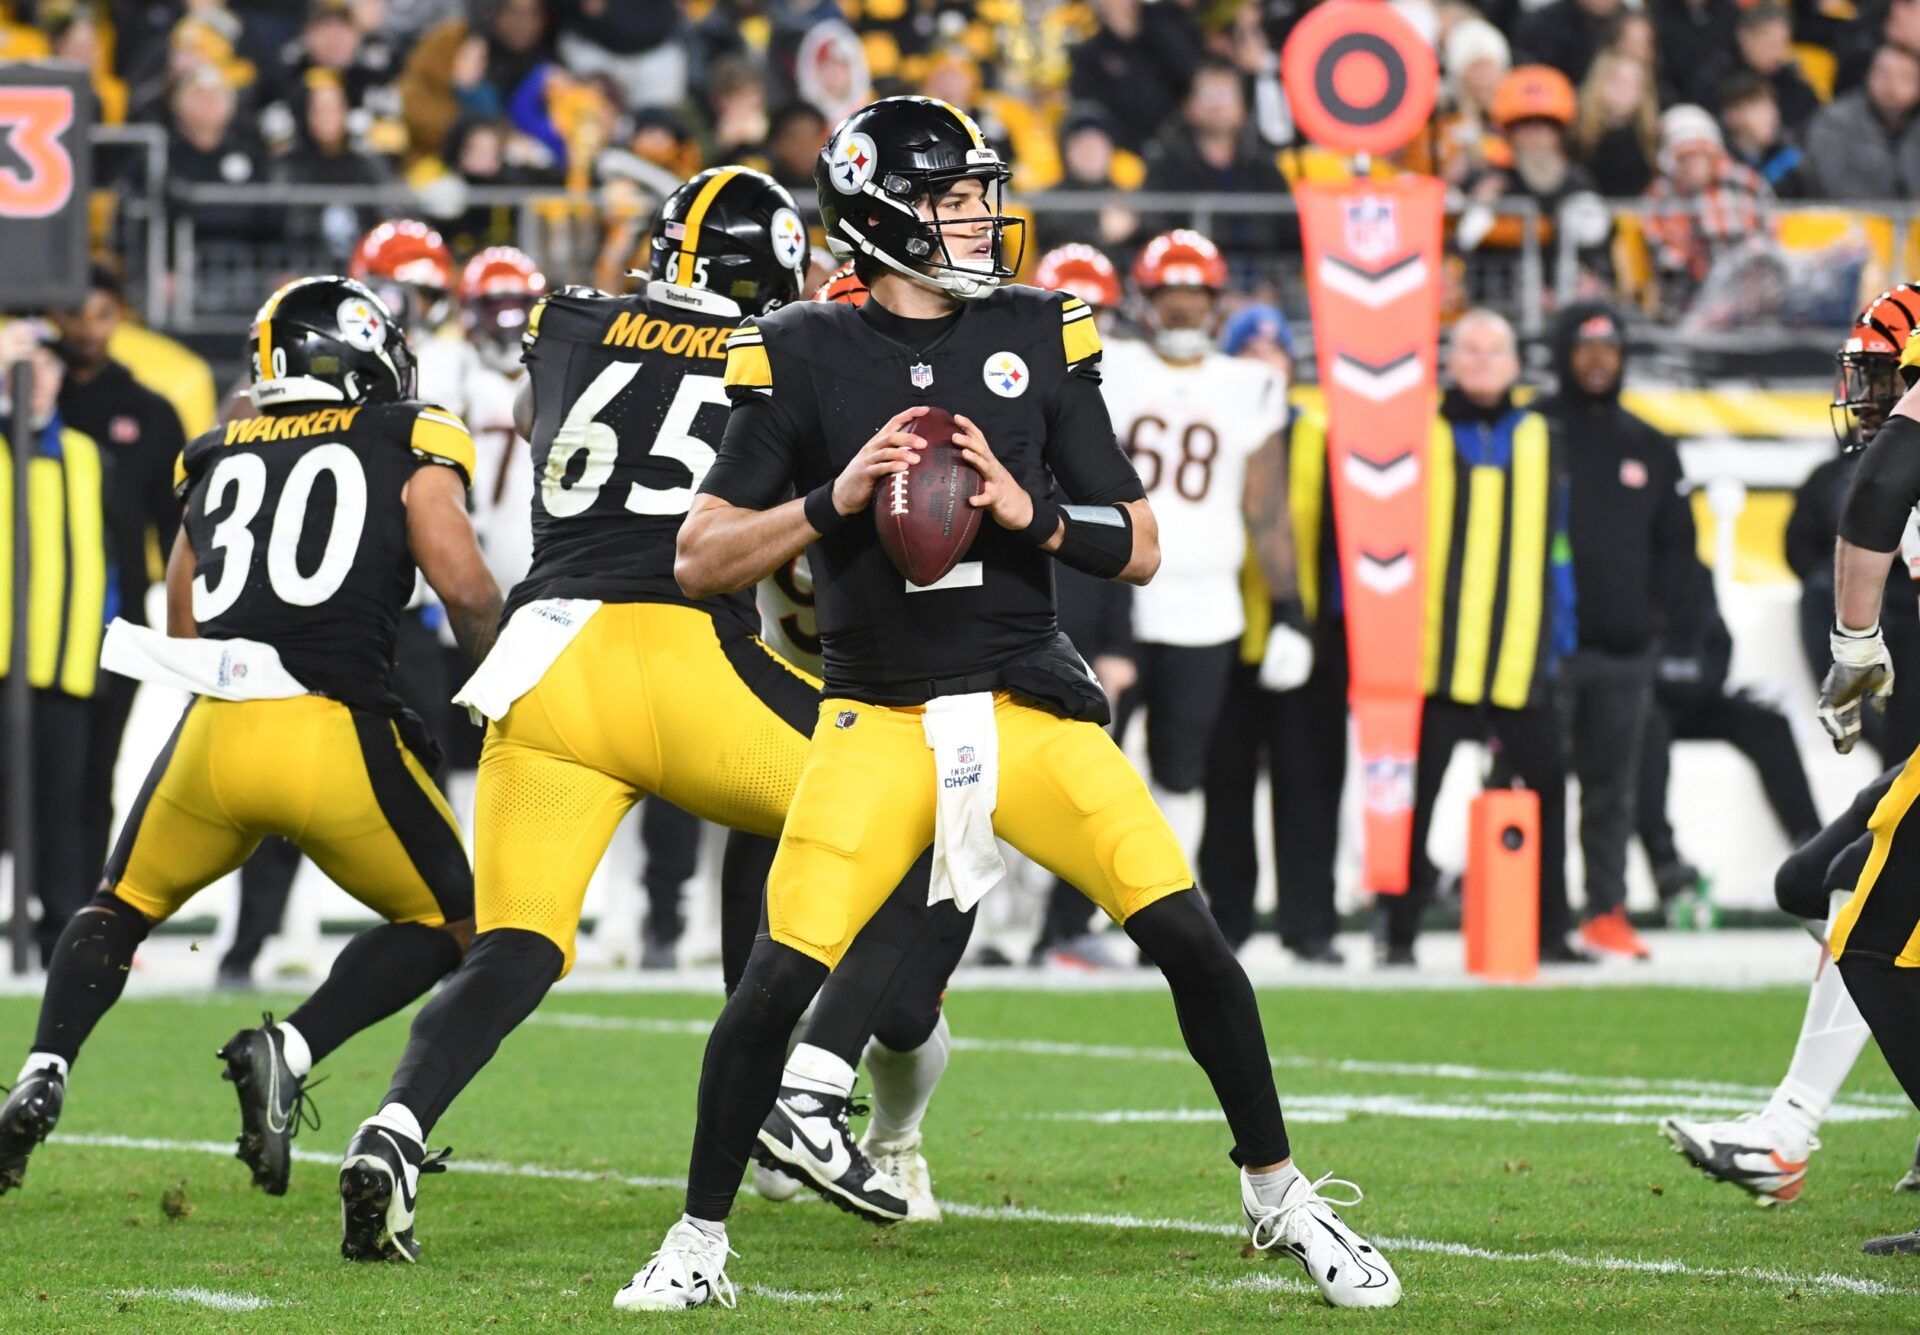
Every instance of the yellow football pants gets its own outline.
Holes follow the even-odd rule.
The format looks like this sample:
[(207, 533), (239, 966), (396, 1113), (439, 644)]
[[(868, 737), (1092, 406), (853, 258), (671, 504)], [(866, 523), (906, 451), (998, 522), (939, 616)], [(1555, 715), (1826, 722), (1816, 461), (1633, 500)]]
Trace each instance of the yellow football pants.
[(514, 928), (543, 934), (561, 949), (569, 970), (587, 885), (622, 817), (642, 795), (655, 794), (701, 818), (766, 837), (779, 832), (801, 771), (819, 698), (817, 681), (788, 665), (754, 637), (719, 640), (710, 615), (685, 605), (612, 603), (598, 610), (535, 686), (488, 730), (478, 773), (475, 854), (477, 930)]
[(319, 696), (236, 702), (195, 697), (165, 748), (156, 759), (108, 861), (106, 888), (156, 922), (169, 917), (203, 887), (240, 866), (268, 834), (287, 837), (348, 893), (389, 921), (440, 925), (473, 917), (473, 879), (460, 831), (442, 795), (387, 716)]
[[(840, 699), (825, 700), (769, 879), (768, 917), (772, 938), (832, 967), (933, 837), (936, 795), (933, 756), (924, 738), (921, 708), (889, 708)], [(1186, 857), (1137, 772), (1102, 727), (1070, 721), (1001, 693), (996, 698), (999, 756), (998, 797), (993, 824), (1000, 838), (1074, 886), (1119, 923), (1164, 896), (1195, 884)]]

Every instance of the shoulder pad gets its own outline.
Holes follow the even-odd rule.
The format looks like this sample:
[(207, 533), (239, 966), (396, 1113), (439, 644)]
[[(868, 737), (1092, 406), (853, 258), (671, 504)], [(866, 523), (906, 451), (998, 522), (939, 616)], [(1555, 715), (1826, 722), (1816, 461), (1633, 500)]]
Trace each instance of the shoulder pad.
[(194, 479), (205, 464), (208, 454), (223, 443), (228, 433), (224, 425), (205, 432), (189, 441), (175, 461), (172, 483), (176, 497), (182, 499)]
[(1058, 321), (1064, 360), (1068, 371), (1093, 370), (1104, 351), (1091, 306), (1072, 294), (1023, 285), (1013, 285), (999, 289), (987, 301), (1002, 305), (1019, 319), (1034, 321), (1035, 337), (1046, 338), (1041, 321), (1048, 327)]
[(761, 323), (769, 317), (762, 316), (743, 321), (727, 339), (724, 386), (729, 390), (770, 392), (773, 386), (772, 368)]
[(471, 487), (477, 464), (476, 449), (469, 430), (460, 417), (445, 408), (425, 403), (401, 404), (413, 413), (407, 442), (414, 455), (425, 462), (450, 466), (460, 473), (466, 486)]

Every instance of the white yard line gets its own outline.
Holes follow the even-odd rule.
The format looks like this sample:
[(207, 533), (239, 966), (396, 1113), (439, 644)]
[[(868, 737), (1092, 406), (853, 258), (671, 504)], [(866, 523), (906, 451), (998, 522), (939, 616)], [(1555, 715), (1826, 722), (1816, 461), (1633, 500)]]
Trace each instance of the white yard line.
[[(1518, 1124), (1563, 1125), (1606, 1125), (1651, 1128), (1655, 1121), (1646, 1111), (1564, 1109), (1555, 1111), (1510, 1106), (1497, 1094), (1465, 1101), (1436, 1102), (1410, 1095), (1318, 1094), (1287, 1094), (1282, 1103), (1289, 1122), (1341, 1121), (1358, 1114), (1425, 1120), (1495, 1122)], [(1223, 1117), (1216, 1108), (1184, 1109), (1118, 1109), (1024, 1113), (1023, 1120), (1107, 1124), (1219, 1123)], [(1829, 1121), (1902, 1120), (1912, 1114), (1897, 1109), (1842, 1105), (1829, 1112)], [(1702, 1110), (1696, 1107), (1685, 1110), (1727, 1113), (1751, 1109), (1723, 1105)], [(1602, 1096), (1590, 1101), (1604, 1106), (1609, 1100)]]
[(802, 1291), (751, 1284), (740, 1286), (742, 1292), (759, 1297), (780, 1302), (807, 1304), (844, 1301), (848, 1296), (844, 1291)]
[(151, 1298), (205, 1307), (222, 1312), (247, 1312), (286, 1305), (277, 1301), (253, 1295), (222, 1292), (194, 1286), (164, 1288), (138, 1288), (114, 1290), (112, 1296), (125, 1299)]
[[(1876, 1297), (1917, 1295), (1920, 1291), (1830, 1272), (1798, 1273), (1772, 1269), (1693, 1266), (1681, 1261), (1582, 1255), (1562, 1251), (1508, 1252), (1451, 1242), (1417, 1238), (1381, 1237), (1375, 1239), (1385, 1251), (1417, 1252), (1507, 1264), (1546, 1264), (1581, 1270), (1616, 1271), (1701, 1278), (1745, 1279), (1793, 1288)], [(1089, 1212), (1055, 1212), (1019, 1206), (982, 1206), (942, 1199), (943, 1213), (958, 1218), (1180, 1233), (1229, 1238), (1244, 1237), (1244, 1229), (1238, 1225), (1176, 1218)], [(456, 1171), (545, 1180), (618, 1183), (645, 1188), (681, 1188), (685, 1183), (678, 1179), (494, 1162), (451, 1160), (447, 1167)], [(232, 1143), (98, 1135), (55, 1134), (52, 1143), (83, 1147), (183, 1153), (232, 1154)], [(337, 1157), (313, 1151), (294, 1150), (293, 1157), (301, 1162), (337, 1163)], [(801, 1301), (831, 1301), (841, 1294), (797, 1299)], [(157, 1296), (197, 1291), (154, 1291)]]

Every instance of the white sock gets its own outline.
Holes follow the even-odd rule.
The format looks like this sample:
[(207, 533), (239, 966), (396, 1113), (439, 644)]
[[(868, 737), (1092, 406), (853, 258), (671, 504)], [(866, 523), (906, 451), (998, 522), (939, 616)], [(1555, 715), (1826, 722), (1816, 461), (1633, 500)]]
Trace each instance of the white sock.
[(875, 1038), (868, 1043), (864, 1057), (872, 1087), (872, 1116), (864, 1138), (871, 1143), (889, 1145), (915, 1141), (936, 1086), (948, 1064), (951, 1037), (947, 1019), (942, 1011), (930, 1036), (920, 1045), (908, 1051), (894, 1051)]
[(1204, 825), (1204, 798), (1200, 791), (1179, 793), (1150, 782), (1150, 794), (1171, 828), (1181, 848), (1191, 862), (1196, 857)]
[(682, 1221), (719, 1243), (725, 1244), (727, 1240), (726, 1221), (713, 1221), (705, 1220), (683, 1213)]
[(24, 1081), (31, 1075), (43, 1071), (50, 1066), (55, 1068), (63, 1081), (67, 1077), (69, 1066), (67, 1059), (48, 1053), (35, 1051), (31, 1053), (21, 1071), (19, 1080)]
[(311, 1072), (313, 1064), (310, 1048), (303, 1035), (289, 1023), (282, 1021), (274, 1025), (281, 1035), (284, 1057), (295, 1079), (302, 1079)]
[(1824, 957), (1810, 991), (1802, 1028), (1789, 1069), (1767, 1105), (1765, 1116), (1808, 1137), (1814, 1135), (1865, 1045), (1870, 1033), (1833, 963)]
[(373, 1120), (409, 1136), (417, 1143), (424, 1145), (425, 1136), (416, 1116), (408, 1107), (397, 1103), (388, 1103), (381, 1107)]
[(794, 1046), (782, 1075), (782, 1086), (794, 1086), (844, 1098), (851, 1094), (855, 1076), (853, 1068), (837, 1055), (814, 1045), (803, 1043)]
[(1243, 1175), (1251, 1187), (1256, 1200), (1267, 1206), (1276, 1207), (1280, 1205), (1289, 1186), (1302, 1173), (1291, 1160), (1282, 1167), (1263, 1173), (1256, 1173), (1243, 1169)]

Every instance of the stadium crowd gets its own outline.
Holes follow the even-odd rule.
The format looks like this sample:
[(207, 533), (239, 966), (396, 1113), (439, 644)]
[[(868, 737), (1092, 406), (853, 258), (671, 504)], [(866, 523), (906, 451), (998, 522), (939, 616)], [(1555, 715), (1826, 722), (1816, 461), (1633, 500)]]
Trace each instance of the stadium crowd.
[[(1048, 205), (1035, 211), (1025, 276), (1043, 253), (1084, 242), (1125, 272), (1147, 239), (1186, 220), (1127, 204), (1129, 193), (1286, 195), (1292, 184), (1356, 169), (1298, 140), (1277, 55), (1304, 7), (1285, 3), (846, 0), (840, 4), (756, 3), (755, 0), (17, 0), (0, 6), (0, 59), (52, 55), (92, 69), (99, 119), (165, 125), (174, 183), (346, 186), (406, 183), (457, 259), (520, 239), (518, 213), (470, 198), (472, 187), (530, 186), (556, 193), (600, 188), (605, 235), (591, 270), (563, 277), (616, 286), (656, 201), (704, 166), (735, 161), (763, 169), (805, 204), (832, 125), (873, 96), (925, 92), (969, 110), (1013, 167), (1016, 194)], [(1674, 845), (1660, 799), (1672, 736), (1724, 735), (1757, 757), (1783, 827), (1798, 841), (1818, 824), (1783, 721), (1687, 722), (1688, 710), (1724, 707), (1724, 632), (1695, 557), (1672, 442), (1619, 408), (1628, 314), (1672, 317), (1683, 311), (1721, 258), (1766, 237), (1774, 200), (1920, 198), (1920, 0), (1398, 3), (1432, 40), (1441, 62), (1441, 105), (1422, 135), (1395, 159), (1364, 170), (1434, 172), (1450, 189), (1454, 315), (1484, 302), (1502, 257), (1577, 229), (1579, 294), (1622, 304), (1567, 306), (1551, 340), (1559, 394), (1539, 407), (1575, 480), (1560, 514), (1580, 592), (1580, 621), (1541, 651), (1565, 667), (1558, 685), (1489, 711), (1431, 691), (1430, 716), (1460, 722), (1430, 733), (1439, 769), (1452, 742), (1493, 732), (1503, 765), (1545, 794), (1563, 793), (1568, 773), (1582, 777), (1588, 946), (1644, 954), (1622, 911), (1626, 843), (1646, 842), (1664, 897), (1678, 901), (1699, 882)], [(73, 428), (90, 408), (109, 447), (150, 466), (119, 472), (105, 554), (109, 614), (136, 605), (172, 532), (156, 462), (179, 448), (150, 396), (119, 372), (91, 389), (112, 352), (163, 393), (179, 387), (179, 352), (117, 333), (122, 285), (110, 262), (95, 278), (96, 328), (82, 313), (59, 316), (66, 362), (50, 392)], [(1220, 212), (1211, 222), (1230, 275), (1217, 313), (1229, 354), (1293, 369), (1298, 231), (1288, 214)], [(1307, 960), (1331, 958), (1334, 834), (1345, 749), (1336, 741), (1306, 748), (1331, 769), (1284, 777), (1274, 769), (1282, 938)], [(1315, 560), (1318, 665), (1291, 712), (1258, 690), (1257, 654), (1223, 690), (1261, 719), (1266, 740), (1180, 786), (1208, 791), (1210, 811), (1248, 804), (1263, 747), (1275, 766), (1345, 693), (1344, 639), (1333, 563)], [(87, 866), (45, 898), (49, 923), (89, 891), (107, 839), (101, 806), (132, 693), (104, 675), (89, 724), (60, 698), (95, 694), (35, 681), (67, 746), (41, 795), (49, 828), (74, 808), (89, 814)], [(1517, 409), (1514, 331), (1493, 316), (1456, 329), (1443, 418), (1495, 424)], [(202, 242), (242, 247), (306, 231), (341, 268), (379, 211), (195, 205)], [(674, 959), (678, 901), (693, 866), (691, 821), (660, 814), (650, 831), (648, 957)], [(1239, 907), (1220, 910), (1231, 937), (1251, 933), (1254, 867), (1250, 813), (1209, 826), (1199, 849), (1203, 883)], [(1075, 636), (1118, 697), (1138, 672), (1124, 606), (1092, 612)], [(1080, 963), (1103, 962), (1085, 935), (1086, 905), (1055, 896), (1035, 953)], [(1418, 909), (1452, 881), (1420, 857), (1411, 916), (1382, 918), (1382, 956), (1409, 962)], [(1564, 885), (1550, 872), (1544, 889), (1552, 958), (1578, 958), (1561, 937), (1575, 928)], [(1834, 478), (1820, 475), (1804, 523), (1826, 535), (1838, 513)], [(1630, 217), (1648, 269), (1639, 282), (1620, 258)], [(244, 927), (241, 978), (270, 922)], [(273, 880), (283, 903), (293, 864), (284, 848)], [(1250, 742), (1235, 712), (1218, 741)], [(186, 404), (187, 435), (209, 424)], [(421, 308), (456, 329), (452, 307)]]

